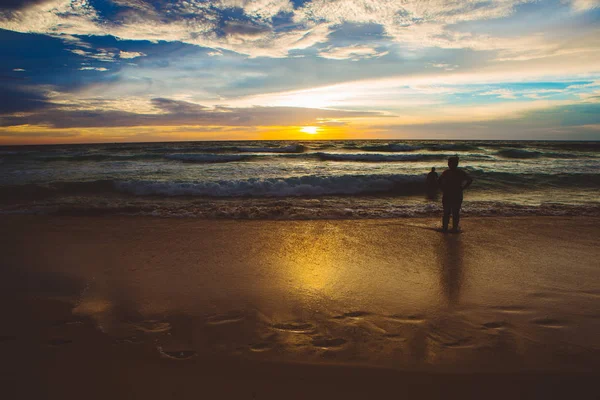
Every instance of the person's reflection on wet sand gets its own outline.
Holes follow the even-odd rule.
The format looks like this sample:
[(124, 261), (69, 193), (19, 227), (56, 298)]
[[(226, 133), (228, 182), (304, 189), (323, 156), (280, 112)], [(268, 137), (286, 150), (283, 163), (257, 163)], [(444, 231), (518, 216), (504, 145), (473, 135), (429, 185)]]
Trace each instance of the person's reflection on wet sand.
[(460, 292), (463, 279), (463, 247), (460, 235), (443, 235), (441, 245), (438, 249), (438, 257), (440, 261), (441, 285), (442, 292), (445, 296), (449, 306), (453, 307), (459, 304)]

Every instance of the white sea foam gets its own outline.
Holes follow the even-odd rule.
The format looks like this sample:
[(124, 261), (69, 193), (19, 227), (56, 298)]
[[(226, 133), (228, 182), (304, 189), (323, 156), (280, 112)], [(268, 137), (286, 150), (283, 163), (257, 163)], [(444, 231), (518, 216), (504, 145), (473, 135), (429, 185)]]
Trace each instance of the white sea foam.
[(212, 181), (195, 183), (187, 182), (141, 181), (126, 181), (114, 183), (118, 190), (137, 195), (190, 196), (237, 197), (245, 196), (268, 197), (280, 197), (363, 194), (385, 192), (396, 190), (400, 192), (414, 190), (422, 184), (424, 177), (419, 175), (348, 175), (346, 176), (308, 176), (284, 178)]

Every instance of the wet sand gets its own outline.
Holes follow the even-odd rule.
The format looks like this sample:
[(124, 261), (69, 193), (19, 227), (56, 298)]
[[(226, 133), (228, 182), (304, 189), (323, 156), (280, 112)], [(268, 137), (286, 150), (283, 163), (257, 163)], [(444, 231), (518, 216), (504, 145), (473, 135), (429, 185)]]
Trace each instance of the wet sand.
[(600, 219), (547, 217), (515, 218), (465, 218), (461, 235), (436, 232), (437, 220), (425, 219), (321, 221), (217, 221), (139, 217), (72, 217), (2, 216), (0, 288), (2, 292), (0, 338), (0, 374), (3, 387), (16, 398), (203, 398), (363, 398), (375, 395), (411, 396), (417, 398), (565, 398), (595, 398), (600, 359)]

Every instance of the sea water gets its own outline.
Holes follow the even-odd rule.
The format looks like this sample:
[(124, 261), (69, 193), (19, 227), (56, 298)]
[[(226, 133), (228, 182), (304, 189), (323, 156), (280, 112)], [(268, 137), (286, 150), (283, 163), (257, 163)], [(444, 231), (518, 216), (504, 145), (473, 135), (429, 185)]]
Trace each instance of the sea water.
[(600, 142), (510, 141), (246, 141), (242, 142), (180, 142), (0, 147), (0, 213), (82, 214), (114, 214), (217, 218), (309, 219), (326, 218), (384, 218), (440, 215), (441, 200), (426, 198), (425, 176), (434, 166), (439, 174), (445, 170), (448, 156), (460, 156), (460, 166), (474, 178), (474, 184), (465, 192), (464, 215), (490, 216), (537, 215), (600, 215)]

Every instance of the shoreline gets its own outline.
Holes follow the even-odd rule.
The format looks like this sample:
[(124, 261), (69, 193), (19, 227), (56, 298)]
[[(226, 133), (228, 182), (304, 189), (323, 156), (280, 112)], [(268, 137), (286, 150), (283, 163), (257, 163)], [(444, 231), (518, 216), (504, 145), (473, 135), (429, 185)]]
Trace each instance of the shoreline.
[(31, 379), (39, 385), (23, 389), (47, 398), (74, 397), (101, 376), (107, 386), (96, 393), (98, 398), (116, 393), (143, 394), (150, 398), (211, 394), (228, 398), (333, 397), (341, 393), (350, 398), (397, 391), (424, 398), (436, 398), (445, 393), (468, 398), (495, 398), (522, 393), (556, 398), (578, 392), (585, 399), (600, 366), (600, 315), (597, 308), (600, 291), (596, 238), (600, 236), (600, 218), (576, 217), (468, 217), (461, 220), (464, 232), (458, 235), (436, 233), (438, 218), (284, 221), (174, 219), (157, 217), (68, 217), (0, 215), (3, 228), (0, 238), (2, 310), (6, 324), (1, 333), (2, 379), (25, 387)]

